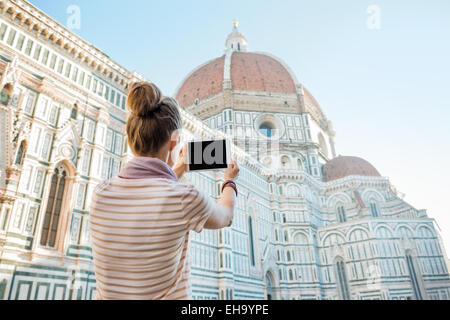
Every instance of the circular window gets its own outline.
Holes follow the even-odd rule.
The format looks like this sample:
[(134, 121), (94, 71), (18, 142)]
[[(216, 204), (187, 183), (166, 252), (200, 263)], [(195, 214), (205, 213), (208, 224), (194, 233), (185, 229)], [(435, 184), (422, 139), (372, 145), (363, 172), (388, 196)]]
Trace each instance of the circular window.
[(259, 135), (267, 139), (271, 140), (280, 138), (283, 134), (284, 128), (282, 121), (276, 116), (272, 114), (262, 114), (256, 119), (254, 129), (258, 131)]
[(273, 136), (274, 132), (274, 128), (275, 129), (272, 123), (267, 122), (263, 122), (259, 127), (259, 130), (264, 136), (269, 137), (269, 138)]

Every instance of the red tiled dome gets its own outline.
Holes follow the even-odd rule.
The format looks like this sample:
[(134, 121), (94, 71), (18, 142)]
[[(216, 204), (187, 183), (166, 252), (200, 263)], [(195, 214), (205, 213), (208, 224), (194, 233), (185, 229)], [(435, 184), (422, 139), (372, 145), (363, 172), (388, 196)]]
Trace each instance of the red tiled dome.
[(239, 90), (259, 91), (285, 93), (296, 93), (295, 84), (290, 74), (280, 62), (273, 58), (267, 55), (255, 53), (234, 52), (231, 59), (231, 73), (232, 88)]
[(352, 175), (367, 176), (380, 176), (380, 175), (376, 168), (367, 161), (363, 159), (358, 157), (344, 156), (339, 156), (325, 163), (322, 169), (323, 176), (323, 180), (326, 182), (331, 181), (342, 178)]
[[(232, 88), (236, 90), (259, 91), (283, 93), (292, 94), (296, 93), (295, 82), (288, 70), (278, 61), (274, 58), (266, 54), (245, 52), (233, 52), (231, 56), (230, 71), (230, 77)], [(181, 85), (177, 93), (176, 98), (182, 107), (186, 107), (193, 104), (196, 98), (200, 100), (214, 95), (222, 91), (222, 85), (224, 78), (225, 56), (222, 56), (207, 63), (196, 69)]]
[(224, 71), (224, 60), (225, 56), (221, 56), (201, 66), (191, 73), (181, 86), (178, 91), (176, 98), (181, 107), (192, 105), (197, 98), (200, 100), (214, 95), (222, 91), (222, 87)]

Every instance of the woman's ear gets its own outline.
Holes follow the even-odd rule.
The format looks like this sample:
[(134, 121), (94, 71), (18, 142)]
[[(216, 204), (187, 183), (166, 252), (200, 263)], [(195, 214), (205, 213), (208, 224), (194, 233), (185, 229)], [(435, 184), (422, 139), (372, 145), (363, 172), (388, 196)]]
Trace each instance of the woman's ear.
[(178, 140), (170, 140), (170, 142), (169, 151), (173, 151), (176, 146), (177, 146), (178, 142)]
[(177, 129), (171, 134), (169, 150), (171, 151), (176, 147), (179, 142), (180, 134)]

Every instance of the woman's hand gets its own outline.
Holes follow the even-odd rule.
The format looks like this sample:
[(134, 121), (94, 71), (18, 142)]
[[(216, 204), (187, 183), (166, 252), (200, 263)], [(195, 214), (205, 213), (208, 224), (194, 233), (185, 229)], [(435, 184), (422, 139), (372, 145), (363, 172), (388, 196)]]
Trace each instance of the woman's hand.
[(224, 176), (224, 180), (234, 180), (238, 177), (240, 169), (236, 161), (231, 161), (231, 163), (230, 163), (225, 171)]
[(178, 178), (179, 180), (187, 170), (187, 144), (185, 144), (180, 148), (180, 152), (177, 160), (175, 164), (174, 165), (173, 170)]

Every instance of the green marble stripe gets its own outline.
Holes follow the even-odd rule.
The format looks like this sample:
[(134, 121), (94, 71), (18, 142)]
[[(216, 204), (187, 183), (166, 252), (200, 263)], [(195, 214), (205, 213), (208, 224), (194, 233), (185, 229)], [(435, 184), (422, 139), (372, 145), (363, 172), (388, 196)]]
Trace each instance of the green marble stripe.
[(64, 299), (66, 296), (66, 292), (67, 286), (64, 284), (55, 284), (54, 288), (53, 293), (52, 299), (55, 300), (55, 297), (57, 290), (55, 289), (59, 288), (63, 288), (64, 290), (62, 295)]
[(52, 279), (67, 280), (71, 277), (67, 276), (66, 276), (51, 274), (40, 273), (21, 271), (16, 271), (15, 274), (17, 276), (26, 276), (43, 279), (43, 278), (48, 279)]
[(69, 249), (71, 248), (79, 250), (87, 250), (91, 252), (92, 252), (92, 248), (89, 246), (75, 245), (71, 245), (70, 244)]
[(29, 289), (27, 293), (27, 297), (26, 300), (30, 300), (31, 292), (31, 290), (33, 283), (32, 281), (20, 280), (19, 280), (17, 284), (17, 287), (15, 297), (15, 298), (13, 299), (18, 300), (20, 292), (20, 289), (22, 285), (29, 285)]
[(35, 295), (34, 299), (37, 300), (38, 298), (39, 288), (42, 287), (46, 287), (45, 301), (46, 300), (48, 300), (48, 298), (50, 290), (50, 283), (41, 282), (37, 282), (35, 293)]
[(18, 195), (20, 198), (29, 200), (36, 203), (41, 204), (41, 199), (35, 198), (30, 196), (26, 194), (18, 193)]
[(89, 260), (93, 260), (93, 256), (92, 255), (88, 255), (72, 253), (71, 254), (70, 252), (66, 254), (67, 257), (78, 258), (84, 258)]
[(18, 233), (13, 232), (9, 232), (7, 235), (7, 237), (11, 237), (16, 238), (23, 240), (27, 240), (29, 241), (33, 240), (33, 238), (28, 236), (23, 235)]
[(22, 245), (10, 242), (5, 242), (4, 245), (4, 247), (13, 247), (15, 248), (28, 250), (32, 248), (28, 245)]

